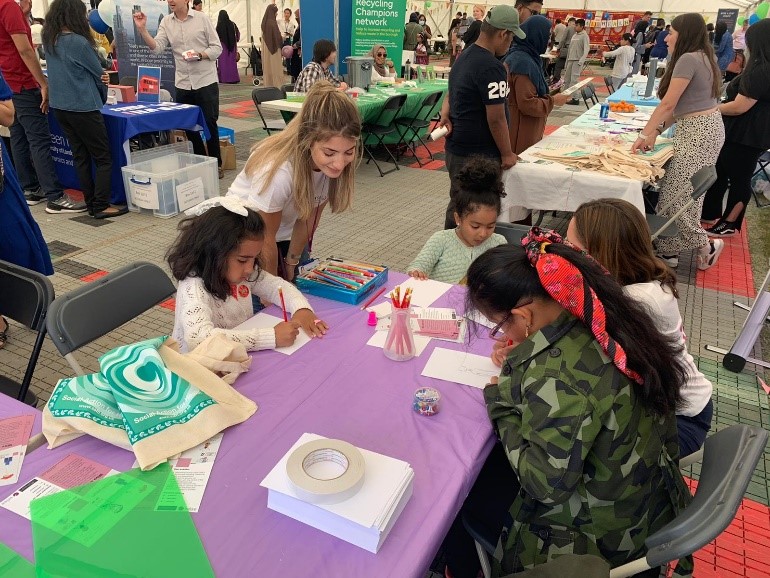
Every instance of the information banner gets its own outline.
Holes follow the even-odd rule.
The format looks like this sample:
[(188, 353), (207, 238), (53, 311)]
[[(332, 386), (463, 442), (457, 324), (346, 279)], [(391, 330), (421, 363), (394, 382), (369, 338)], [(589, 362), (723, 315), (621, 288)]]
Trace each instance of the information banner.
[(133, 13), (143, 12), (147, 18), (146, 23), (147, 31), (152, 37), (156, 36), (160, 22), (169, 12), (167, 1), (153, 0), (113, 0), (115, 7), (115, 15), (113, 19), (113, 27), (115, 39), (119, 73), (121, 78), (127, 76), (136, 77), (139, 66), (159, 67), (161, 71), (160, 88), (167, 90), (175, 97), (174, 79), (175, 73), (175, 66), (171, 48), (167, 47), (162, 53), (156, 54), (148, 49), (133, 21)]
[(731, 9), (720, 8), (717, 13), (717, 17), (716, 21), (724, 21), (730, 34), (734, 32), (739, 14), (739, 9)]
[(624, 33), (632, 34), (634, 26), (643, 16), (644, 12), (615, 12), (572, 10), (547, 10), (545, 16), (553, 22), (558, 18), (565, 24), (570, 17), (586, 19), (586, 29), (589, 35), (589, 40), (592, 45), (597, 45), (603, 50), (607, 49), (606, 40), (618, 45)]
[(392, 60), (397, 71), (400, 70), (401, 56), (403, 47), (404, 29), (406, 18), (406, 0), (352, 0), (351, 55), (359, 56), (369, 53), (375, 44), (381, 44), (386, 48), (389, 60)]

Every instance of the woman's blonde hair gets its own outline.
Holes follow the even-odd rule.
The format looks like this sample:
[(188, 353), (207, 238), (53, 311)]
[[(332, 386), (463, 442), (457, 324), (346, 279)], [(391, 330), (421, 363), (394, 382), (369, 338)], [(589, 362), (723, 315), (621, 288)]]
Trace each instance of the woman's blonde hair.
[[(261, 169), (266, 168), (262, 181), (261, 189), (258, 194), (262, 194), (273, 180), (281, 165), (287, 160), (291, 163), (294, 200), (299, 220), (309, 219), (315, 207), (311, 148), (316, 143), (338, 136), (356, 140), (356, 157), (359, 157), (360, 147), (361, 123), (357, 108), (350, 98), (327, 81), (319, 81), (312, 86), (298, 115), (288, 123), (284, 130), (257, 143), (253, 146), (245, 167), (246, 174), (251, 177)], [(354, 160), (344, 168), (340, 177), (330, 179), (329, 190), (329, 203), (333, 213), (345, 211), (351, 206), (357, 161)]]

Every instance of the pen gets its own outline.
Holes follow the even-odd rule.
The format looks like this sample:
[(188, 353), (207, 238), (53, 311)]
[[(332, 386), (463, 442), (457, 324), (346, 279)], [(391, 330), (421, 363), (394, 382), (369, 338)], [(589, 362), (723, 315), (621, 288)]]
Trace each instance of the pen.
[(369, 306), (381, 295), (385, 292), (386, 288), (383, 286), (380, 290), (375, 293), (361, 308), (361, 311), (365, 309)]
[(284, 322), (288, 322), (288, 319), (282, 287), (279, 287), (278, 291), (282, 309)]

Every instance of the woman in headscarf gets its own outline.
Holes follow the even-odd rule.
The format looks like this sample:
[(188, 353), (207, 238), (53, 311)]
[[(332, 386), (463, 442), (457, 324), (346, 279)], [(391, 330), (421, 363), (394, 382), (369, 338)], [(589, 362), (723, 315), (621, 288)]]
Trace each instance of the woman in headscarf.
[(548, 86), (546, 81), (540, 56), (546, 51), (551, 27), (550, 21), (545, 16), (535, 15), (527, 19), (520, 28), (527, 34), (525, 39), (514, 38), (514, 42), (504, 58), (509, 72), (509, 86), (508, 105), (510, 114), (509, 129), (510, 139), (513, 152), (519, 154), (542, 139), (547, 118), (554, 106), (561, 106), (570, 98), (563, 94), (549, 95)]
[(239, 59), (237, 43), (240, 39), (240, 33), (235, 23), (230, 20), (228, 13), (224, 10), (220, 10), (216, 27), (216, 30), (222, 45), (222, 52), (218, 59), (218, 78), (220, 83), (238, 83), (240, 79), (237, 67), (237, 63)]
[(375, 44), (371, 51), (371, 56), (373, 57), (374, 61), (371, 78), (371, 82), (375, 83), (380, 80), (391, 78), (394, 78), (396, 74), (392, 60), (388, 58), (386, 48), (381, 44)]
[(284, 84), (285, 80), (281, 50), (283, 42), (282, 37), (277, 21), (278, 7), (273, 3), (267, 6), (262, 20), (261, 27), (262, 38), (261, 45), (263, 68), (263, 84), (266, 86), (271, 86), (279, 88)]

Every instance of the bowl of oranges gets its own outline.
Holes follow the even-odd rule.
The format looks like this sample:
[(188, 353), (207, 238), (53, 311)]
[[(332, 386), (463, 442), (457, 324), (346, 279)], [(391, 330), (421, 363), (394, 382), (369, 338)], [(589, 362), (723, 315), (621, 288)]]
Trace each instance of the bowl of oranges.
[(613, 102), (609, 103), (609, 108), (611, 112), (626, 113), (632, 113), (636, 112), (636, 106), (622, 100), (619, 102)]

